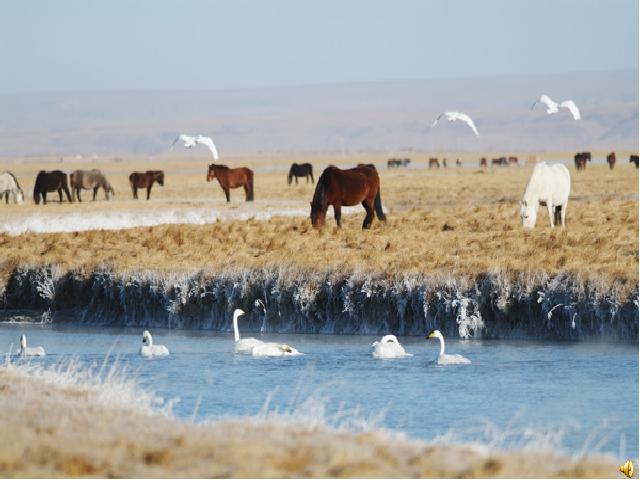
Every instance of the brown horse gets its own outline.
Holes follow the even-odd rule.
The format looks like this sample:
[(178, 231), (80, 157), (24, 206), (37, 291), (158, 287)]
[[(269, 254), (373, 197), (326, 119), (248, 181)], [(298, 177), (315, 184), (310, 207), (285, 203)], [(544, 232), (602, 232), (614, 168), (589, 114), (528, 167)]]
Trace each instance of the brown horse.
[(518, 158), (514, 156), (510, 156), (509, 155), (508, 160), (509, 165), (519, 165)]
[(138, 199), (137, 192), (137, 188), (146, 188), (147, 192), (147, 201), (150, 197), (150, 191), (155, 181), (161, 186), (164, 186), (164, 172), (161, 170), (149, 170), (145, 172), (134, 172), (130, 174), (129, 179), (134, 199)]
[(437, 158), (429, 158), (428, 164), (428, 168), (432, 168), (435, 167), (440, 168), (440, 164)]
[(606, 160), (609, 165), (610, 170), (613, 170), (616, 162), (616, 159), (615, 152), (611, 152), (607, 155)]
[(488, 164), (487, 163), (487, 159), (484, 157), (482, 157), (479, 162), (480, 169), (481, 168), (487, 168)]
[(311, 221), (314, 228), (320, 228), (324, 226), (326, 219), (326, 213), (329, 205), (333, 206), (337, 226), (341, 228), (341, 206), (353, 206), (361, 203), (367, 212), (363, 224), (363, 229), (370, 228), (375, 213), (380, 221), (386, 221), (381, 202), (379, 177), (376, 169), (369, 166), (363, 166), (351, 169), (343, 170), (336, 167), (327, 167), (323, 172), (318, 181), (311, 204)]
[(106, 200), (115, 195), (115, 193), (113, 189), (102, 172), (96, 168), (91, 170), (75, 170), (70, 175), (70, 181), (72, 192), (72, 196), (74, 200), (76, 199), (81, 202), (81, 189), (93, 190), (93, 200), (96, 200), (97, 193), (99, 188), (103, 188)]
[(629, 161), (629, 163), (634, 163), (637, 169), (639, 166), (639, 156), (637, 155), (631, 155)]
[(59, 170), (55, 170), (53, 171), (40, 171), (36, 177), (33, 195), (34, 201), (36, 205), (40, 203), (40, 196), (42, 196), (42, 201), (46, 206), (46, 196), (47, 192), (52, 192), (57, 191), (59, 195), (59, 200), (61, 204), (63, 200), (62, 192), (64, 191), (70, 204), (72, 200), (68, 185), (68, 178), (67, 174)]
[(244, 167), (231, 169), (225, 165), (210, 164), (208, 170), (206, 179), (208, 183), (217, 177), (219, 183), (225, 194), (227, 202), (230, 202), (230, 188), (236, 188), (243, 187), (245, 192), (246, 201), (254, 201), (253, 182), (253, 172), (251, 169)]

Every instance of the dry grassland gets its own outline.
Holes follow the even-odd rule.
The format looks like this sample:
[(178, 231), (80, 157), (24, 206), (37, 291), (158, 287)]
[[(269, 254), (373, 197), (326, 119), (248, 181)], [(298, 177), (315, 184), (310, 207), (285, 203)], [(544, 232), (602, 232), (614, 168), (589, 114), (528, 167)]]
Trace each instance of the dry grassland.
[[(439, 169), (389, 169), (381, 166), (384, 157), (350, 157), (344, 166), (363, 161), (379, 162), (382, 199), (389, 216), (386, 225), (375, 220), (371, 231), (361, 231), (364, 210), (343, 217), (343, 229), (337, 230), (331, 213), (322, 232), (313, 231), (307, 218), (274, 217), (269, 220), (221, 221), (206, 226), (172, 225), (109, 231), (12, 235), (0, 234), (0, 258), (4, 275), (17, 265), (57, 263), (65, 267), (91, 269), (102, 264), (121, 270), (218, 271), (243, 267), (276, 267), (284, 265), (316, 270), (365, 271), (388, 275), (423, 274), (475, 275), (500, 269), (511, 273), (566, 272), (585, 278), (635, 288), (638, 281), (638, 170), (622, 160), (612, 172), (604, 165), (589, 165), (587, 171), (578, 173), (571, 166), (572, 192), (568, 208), (566, 229), (548, 227), (546, 209), (540, 208), (537, 227), (528, 233), (519, 226), (518, 204), (531, 170), (530, 166), (489, 169), (483, 172), (474, 167)], [(313, 185), (286, 186), (287, 164), (291, 161), (313, 161), (317, 178), (328, 163), (341, 163), (339, 157), (308, 157), (250, 164), (255, 168), (255, 204), (244, 205), (242, 190), (232, 190), (232, 204), (226, 204), (219, 185), (205, 183), (206, 160), (190, 160), (180, 163), (174, 159), (153, 166), (167, 171), (166, 187), (154, 187), (151, 201), (131, 201), (127, 177), (130, 170), (151, 168), (148, 164), (117, 164), (99, 165), (110, 179), (117, 193), (115, 201), (89, 201), (74, 205), (51, 203), (45, 207), (35, 206), (29, 198), (25, 206), (0, 206), (0, 219), (45, 212), (147, 211), (155, 209), (209, 208), (225, 211), (239, 207), (260, 209), (263, 200), (308, 208), (313, 192)], [(25, 189), (29, 193), (38, 165), (17, 165), (13, 168)], [(413, 156), (414, 164), (427, 160)], [(77, 166), (61, 165), (69, 172)]]
[(501, 477), (512, 478), (530, 477), (547, 478), (603, 478), (615, 476), (618, 468), (607, 460), (590, 457), (574, 460), (548, 453), (516, 452), (508, 453), (492, 452), (486, 455), (468, 447), (429, 445), (421, 442), (393, 439), (374, 433), (355, 434), (331, 431), (320, 427), (261, 421), (241, 420), (201, 425), (179, 422), (170, 418), (112, 406), (99, 401), (92, 390), (48, 383), (0, 366), (0, 423), (5, 434), (0, 436), (0, 476), (25, 478), (78, 477), (120, 478), (165, 477), (201, 478), (205, 477), (264, 478), (368, 478), (417, 478), (428, 477), (451, 478)]

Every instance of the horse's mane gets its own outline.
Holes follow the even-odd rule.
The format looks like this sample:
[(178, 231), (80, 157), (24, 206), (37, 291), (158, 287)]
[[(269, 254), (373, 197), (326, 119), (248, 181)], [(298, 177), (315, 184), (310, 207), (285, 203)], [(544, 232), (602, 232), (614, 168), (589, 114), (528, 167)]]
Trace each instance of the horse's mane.
[(210, 167), (222, 169), (229, 170), (229, 167), (227, 165), (223, 164), (210, 164)]
[(13, 179), (18, 189), (18, 190), (22, 191), (21, 187), (20, 186), (17, 178), (13, 173), (9, 171), (6, 171), (2, 173), (4, 173), (10, 175)]
[(328, 176), (326, 168), (318, 180), (312, 201), (312, 207), (318, 207), (322, 208), (327, 204), (325, 185), (327, 181)]

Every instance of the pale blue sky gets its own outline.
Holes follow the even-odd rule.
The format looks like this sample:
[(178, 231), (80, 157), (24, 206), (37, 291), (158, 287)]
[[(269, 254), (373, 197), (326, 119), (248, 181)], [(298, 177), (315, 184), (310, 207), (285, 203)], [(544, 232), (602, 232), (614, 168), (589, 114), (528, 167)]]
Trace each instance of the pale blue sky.
[(564, 72), (638, 68), (638, 0), (477, 0), (409, 1), (354, 0), (288, 1), (283, 0), (185, 1), (158, 0), (120, 1), (63, 0), (59, 1), (0, 0), (0, 93), (89, 90), (235, 88), (453, 77), (467, 77), (512, 74), (522, 75)]

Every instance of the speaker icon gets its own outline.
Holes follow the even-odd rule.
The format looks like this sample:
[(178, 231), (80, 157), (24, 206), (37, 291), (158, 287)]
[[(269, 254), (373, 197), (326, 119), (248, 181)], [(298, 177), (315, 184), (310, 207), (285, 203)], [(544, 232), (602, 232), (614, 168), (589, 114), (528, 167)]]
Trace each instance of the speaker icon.
[(633, 474), (634, 470), (632, 461), (631, 460), (627, 460), (624, 464), (619, 467), (620, 472), (621, 472), (629, 478), (631, 478)]

